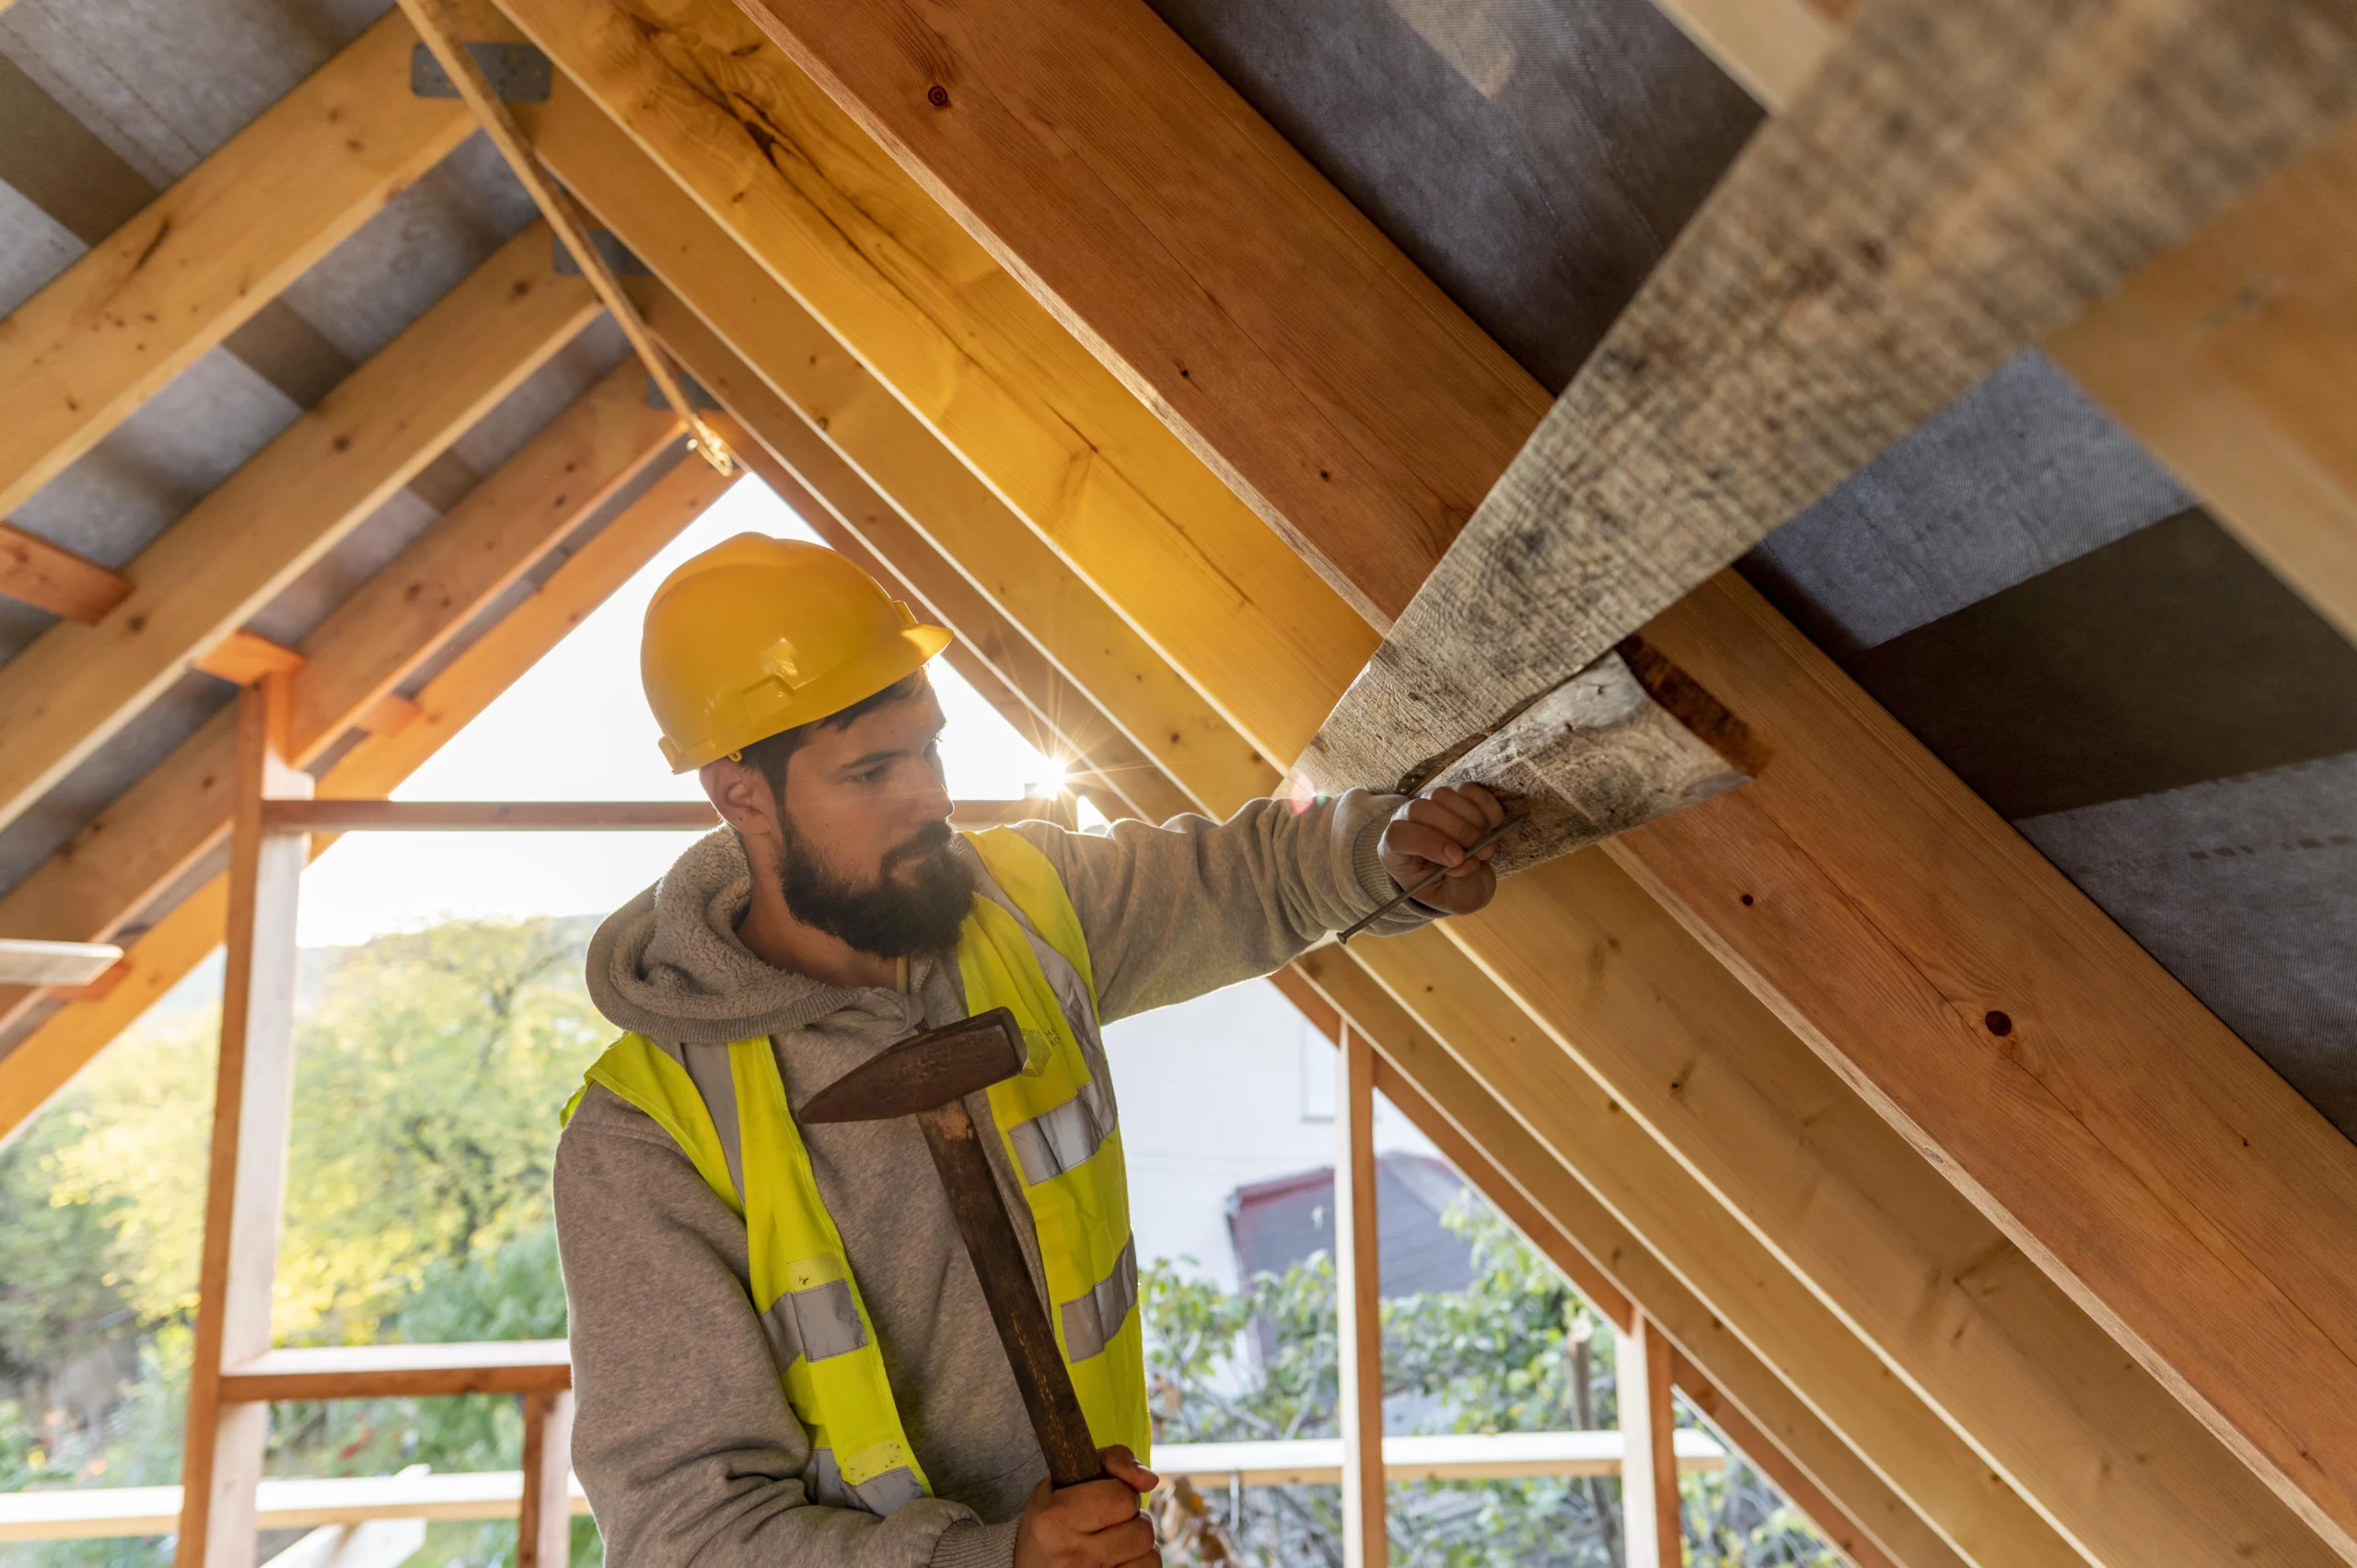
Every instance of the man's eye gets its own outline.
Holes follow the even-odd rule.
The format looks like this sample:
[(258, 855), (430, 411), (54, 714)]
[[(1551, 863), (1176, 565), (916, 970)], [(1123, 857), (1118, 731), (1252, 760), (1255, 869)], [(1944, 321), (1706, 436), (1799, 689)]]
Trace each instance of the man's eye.
[(875, 785), (883, 784), (888, 776), (889, 769), (880, 766), (864, 772), (857, 776), (859, 782), (865, 784)]

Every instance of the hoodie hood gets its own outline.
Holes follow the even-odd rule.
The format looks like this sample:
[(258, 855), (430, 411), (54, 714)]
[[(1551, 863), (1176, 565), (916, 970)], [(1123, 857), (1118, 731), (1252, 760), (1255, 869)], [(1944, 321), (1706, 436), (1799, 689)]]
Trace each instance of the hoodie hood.
[(619, 1028), (666, 1041), (712, 1045), (799, 1029), (833, 1013), (877, 999), (875, 993), (844, 989), (766, 963), (745, 946), (735, 930), (750, 903), (750, 873), (735, 832), (722, 827), (688, 848), (661, 879), (604, 921), (589, 945), (586, 978), (592, 999), (603, 1016)]

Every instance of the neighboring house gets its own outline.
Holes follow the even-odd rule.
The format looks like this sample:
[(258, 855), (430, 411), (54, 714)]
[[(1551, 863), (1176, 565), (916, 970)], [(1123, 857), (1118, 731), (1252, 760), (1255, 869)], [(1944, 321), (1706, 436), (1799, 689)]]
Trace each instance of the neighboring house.
[[(1230, 1194), (1318, 1167), (1330, 1167), (1336, 1155), (1333, 1110), (1334, 1049), (1272, 985), (1258, 980), (1114, 1024), (1105, 1030), (1132, 1187), (1132, 1216), (1141, 1261), (1191, 1260), (1188, 1271), (1232, 1289), (1240, 1282), (1227, 1221)], [(1379, 1097), (1375, 1134), (1378, 1153), (1403, 1151), (1434, 1157), (1437, 1151)], [(1387, 1185), (1382, 1206), (1394, 1207)]]
[[(1455, 1170), (1435, 1156), (1395, 1149), (1378, 1156), (1376, 1181), (1380, 1294), (1386, 1298), (1462, 1289), (1472, 1281), (1470, 1243), (1444, 1225), (1442, 1216), (1471, 1191)], [(1227, 1200), (1227, 1219), (1234, 1256), (1241, 1278), (1282, 1272), (1321, 1252), (1333, 1252), (1334, 1169), (1329, 1166), (1237, 1189)]]

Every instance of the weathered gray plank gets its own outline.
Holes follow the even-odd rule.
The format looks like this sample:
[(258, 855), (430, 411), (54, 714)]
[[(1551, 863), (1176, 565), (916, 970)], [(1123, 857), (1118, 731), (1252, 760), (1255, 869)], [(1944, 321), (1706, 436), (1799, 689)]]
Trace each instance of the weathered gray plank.
[(1764, 127), (1451, 546), (1299, 764), (1318, 787), (1387, 781), (1566, 679), (1970, 387), (2171, 245), (2357, 105), (2357, 5), (2349, 0), (1887, 0), (1865, 6), (1794, 107)]

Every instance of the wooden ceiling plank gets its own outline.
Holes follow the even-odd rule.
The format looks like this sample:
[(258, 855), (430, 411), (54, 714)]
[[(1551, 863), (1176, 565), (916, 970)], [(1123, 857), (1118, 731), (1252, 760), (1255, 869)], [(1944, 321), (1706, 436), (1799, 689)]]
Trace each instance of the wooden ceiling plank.
[[(682, 461), (637, 497), (417, 694), (421, 718), (394, 734), (369, 737), (321, 777), (316, 793), (325, 798), (380, 799), (390, 793), (723, 494), (733, 482), (701, 462)], [(49, 1098), (221, 943), (226, 917), (226, 877), (216, 876), (129, 945), (127, 979), (104, 998), (62, 1008), (0, 1059), (0, 1143), (6, 1143)], [(320, 834), (310, 841), (314, 857), (334, 841)]]
[(0, 514), (4, 516), (78, 458), (186, 366), (223, 340), (462, 140), (473, 123), (459, 103), (417, 98), (409, 89), (410, 52), (417, 37), (404, 18), (389, 13), (0, 323)]
[[(1962, 1553), (1942, 1534), (1936, 1513), (1907, 1500), (1908, 1467), (1883, 1468), (1864, 1445), (1842, 1434), (1800, 1388), (1792, 1365), (1812, 1364), (1807, 1353), (1791, 1351), (1772, 1320), (1748, 1325), (1783, 1361), (1763, 1354), (1586, 1186), (1575, 1167), (1525, 1125), (1528, 1113), (1509, 1105), (1467, 1066), (1424, 1019), (1405, 1009), (1364, 966), (1340, 950), (1321, 947), (1295, 965), (1318, 992), (1370, 1034), (1399, 1084), (1384, 1091), (1422, 1099), (1527, 1199), (1582, 1256), (1665, 1329), (1726, 1399), (1740, 1407), (1788, 1467), (1842, 1503), (1836, 1516), (1814, 1516), (1830, 1539), (1862, 1565), (1876, 1549), (1910, 1568), (2011, 1562), (2003, 1530), (1966, 1536), (1996, 1558)], [(1953, 1436), (1905, 1386), (1866, 1374), (1860, 1384), (1889, 1405), (1889, 1419), (1925, 1434), (1922, 1443), (1895, 1449), (1954, 1455)], [(1527, 1025), (1476, 974), (1458, 1017), (1501, 1022), (1527, 1033)], [(2052, 1533), (2023, 1510), (2012, 1515), (2019, 1539), (2034, 1544), (2029, 1561), (2054, 1561)], [(1961, 1469), (1937, 1478), (1933, 1499), (1954, 1495), (1973, 1467), (1958, 1458)], [(1689, 1177), (1670, 1179), (1670, 1197), (1700, 1192)], [(1791, 1318), (1796, 1330), (1813, 1322), (1805, 1311)]]
[[(1891, 4), (1864, 13), (1838, 69), (1820, 72), (1796, 110), (1771, 124), (1724, 185), (1566, 406), (1618, 431), (1617, 442), (1577, 444), (1613, 482), (1595, 493), (1678, 526), (1713, 511), (1743, 521), (1737, 534), (1771, 526), (2323, 130), (2347, 94), (2350, 53), (2346, 17), (2296, 3), (2242, 8), (2212, 4), (2154, 18), (2143, 3), (2087, 13), (2060, 35), (2026, 12)], [(1944, 1019), (1979, 1020), (1988, 991), (2076, 987), (2084, 1004), (2043, 1018), (2052, 1048), (1992, 1059), (1993, 1036), (1973, 1048), (1998, 1080), (2030, 1091), (1992, 1104), (1914, 1101), (1933, 1123), (1911, 1125), (1944, 1169), (2172, 1385), (2304, 1517), (2357, 1558), (2357, 1484), (2307, 1456), (2357, 1451), (2357, 1333), (2339, 1321), (2357, 1303), (2357, 1250), (2295, 1238), (2357, 1236), (2357, 1153), (2082, 899), (2018, 845), (1992, 859), (1910, 853), (1953, 816), (1940, 796), (1956, 785), (1914, 747), (1840, 761), (1876, 773), (1896, 810), (1883, 835), (1851, 834), (1814, 909), (1825, 922), (1813, 947), (1794, 940), (1773, 949), (1738, 934), (1739, 912), (1713, 876), (1728, 860), (1688, 860), (1678, 849), (1673, 873), (1711, 890), (1675, 901), (1723, 956), (1749, 941), (1758, 951), (1743, 972), (1772, 1005), (1836, 1001), (1823, 954), (1845, 955), (1839, 979), (1852, 1010), (1804, 1035), (1841, 1068), (1880, 1082), (1887, 1108), (1905, 1100), (1911, 1074), (1939, 1080), (1918, 1063), (1975, 1061), (1945, 1034)], [(1127, 62), (1118, 76), (1145, 69), (1136, 45), (1151, 30), (1118, 7), (1033, 7), (1003, 38), (939, 32), (935, 15), (888, 11), (923, 40), (951, 103), (945, 110), (900, 92), (910, 56), (884, 40), (884, 23), (840, 36), (793, 29), (840, 86), (871, 55), (855, 96), (868, 113), (889, 117), (903, 150), (923, 149), (925, 175), (993, 244), (1028, 231), (1003, 209), (1100, 200), (1112, 186), (1102, 167), (1131, 134), (1118, 103), (1099, 117), (1039, 110), (1024, 123), (1080, 140), (1060, 161), (1028, 162), (1027, 145), (989, 183), (945, 178), (933, 159), (987, 148), (952, 125), (959, 107), (1061, 103), (1033, 57), (1004, 40), (1038, 39), (1055, 17), (1054, 55), (1077, 74)], [(1425, 713), (1403, 722), (1369, 724), (1367, 753), (1388, 761), (1427, 755), (1526, 695), (1548, 659), (1578, 663), (1579, 650), (1563, 637), (1531, 635), (1529, 668), (1504, 682), (1483, 628), (1524, 624), (1514, 572), (1466, 569), (1460, 612), (1416, 655)], [(1763, 252), (1713, 240), (1756, 229), (1782, 244), (1832, 232), (1809, 228), (1832, 209), (1794, 194), (1877, 178), (1928, 197), (1947, 180), (1950, 215), (1921, 224), (1913, 246), (1831, 248), (1820, 261), (1763, 274), (1750, 261)], [(1772, 793), (1814, 826), (1844, 818), (1836, 791), (1816, 795), (1802, 781), (1826, 775), (1783, 759), (1782, 748), (1846, 732), (1840, 710), (1852, 689), (1815, 652), (1794, 653), (1782, 735), (1768, 737), (1786, 782)], [(1355, 354), (1354, 340), (1390, 324), (1340, 308), (1333, 296), (1273, 269), (1266, 277), (1223, 274), (1222, 314), (1323, 327), (1338, 357)], [(1749, 721), (1735, 691), (1688, 662), (1678, 646), (1721, 638), (1730, 664), (1771, 633), (1715, 600), (1678, 607), (1647, 637)], [(1963, 883), (2026, 966), (2005, 987), (1961, 972), (1971, 946), (1933, 906), (1955, 907)], [(1658, 450), (1661, 484), (1648, 492), (1622, 446), (1643, 435), (1681, 376), (1705, 370), (1710, 383)], [(1170, 628), (1186, 588), (1102, 563), (1090, 574), (1133, 621), (1153, 605)], [(1227, 180), (1223, 136), (1141, 113), (1140, 122), (1176, 130), (1163, 163), (1206, 181)], [(2148, 1081), (2223, 1086), (2258, 1127), (2255, 1155), (2212, 1137), (2219, 1118)], [(1922, 113), (1954, 110), (1969, 129), (1936, 157), (1907, 138), (1864, 134), (1874, 103), (1908, 113), (1876, 124), (1926, 124)], [(2113, 1191), (2106, 1173), (2127, 1168), (2145, 1190), (2120, 1215), (2154, 1228), (2152, 1248), (2119, 1246), (2119, 1232), (2089, 1233)], [(1161, 311), (1198, 322), (1213, 346), (1232, 329), (1202, 314), (1201, 292), (1130, 290), (1115, 303), (1142, 319)], [(1318, 203), (1213, 207), (1224, 224), (1318, 234)], [(1094, 266), (1140, 280), (1168, 276), (1125, 253), (1141, 231), (1108, 224), (1105, 245), (1086, 252)], [(2142, 91), (2152, 114), (2068, 121), (2089, 92)], [(1894, 41), (1910, 28), (1940, 43), (1944, 71), (1910, 77)], [(1156, 643), (1218, 701), (1218, 661), (1186, 650), (1175, 630)], [(1080, 324), (1091, 343), (1163, 332), (1167, 323), (1093, 319)], [(1975, 153), (2010, 146), (2027, 180), (1982, 182)], [(2084, 1040), (2114, 1067), (2101, 1078), (2052, 1084)], [(1783, 444), (1759, 422), (1806, 418), (1815, 446), (1770, 462)], [(1071, 276), (1075, 256), (1024, 253), (1016, 276)], [(1959, 293), (1980, 258), (2010, 256), (2003, 286)], [(1747, 289), (1760, 288), (1747, 319), (1783, 331), (1763, 338), (1726, 330)], [(2144, 1033), (2131, 1049), (2117, 1019), (2152, 1013), (2179, 1032)], [(1674, 573), (1620, 609), (1630, 615), (1691, 583)], [(1170, 41), (1152, 67), (1182, 81), (1198, 68)], [(1912, 331), (1905, 359), (1877, 360), (1882, 328)], [(1421, 394), (1393, 383), (1351, 389), (1368, 404)], [(1907, 312), (1948, 302), (1935, 340)], [(2289, 73), (2247, 100), (2245, 72)], [(1188, 598), (1195, 620), (1225, 628), (1212, 599)], [(1716, 475), (1707, 506), (1689, 503), (1695, 474)], [(2062, 955), (2098, 953), (2107, 985)], [(1735, 535), (1691, 554), (1708, 563), (1741, 542)], [(1703, 808), (1723, 823), (1744, 820), (1745, 806)], [(1971, 122), (1974, 104), (2009, 104), (2015, 110)], [(2003, 238), (1984, 247), (1964, 238), (1982, 224)], [(1204, 394), (1248, 396), (1251, 387), (1213, 382)], [(1088, 295), (1079, 285), (1054, 294), (1068, 311)], [(1887, 242), (1870, 217), (1844, 231)], [(2085, 175), (2116, 206), (2084, 200)], [(1703, 457), (1750, 441), (1755, 456)], [(1392, 777), (1400, 770), (1344, 770), (1348, 777)], [(1467, 388), (1467, 407), (1485, 407), (1486, 389)], [(1890, 912), (1859, 933), (1860, 912)], [(1903, 865), (1925, 875), (1897, 889)], [(1925, 976), (1949, 978), (1924, 999)]]
[(548, 229), (535, 223), (506, 244), (335, 389), (172, 525), (127, 566), (134, 590), (97, 626), (60, 622), (0, 667), (0, 823), (11, 820), (183, 673), (196, 657), (253, 615), (578, 332), (598, 311), (595, 296), (582, 281), (552, 273)]
[(0, 521), (0, 594), (82, 624), (94, 624), (131, 592), (131, 581), (124, 575), (17, 526)]
[[(389, 693), (676, 440), (680, 427), (667, 411), (648, 409), (635, 366), (624, 366), (593, 388), (365, 584), (299, 645), (304, 665), (292, 691), (291, 747), (298, 766), (314, 761), (356, 725), (382, 733), (415, 721), (418, 705)], [(220, 843), (228, 827), (235, 717), (216, 714), (0, 900), (0, 935), (108, 937)], [(38, 997), (26, 990), (0, 987), (0, 1028), (6, 1028)], [(401, 705), (396, 724), (379, 711), (388, 700)]]
[[(1305, 692), (1342, 689), (1376, 645), (1373, 631), (1114, 376), (1105, 368), (726, 0), (627, 0), (627, 4), (509, 0), (503, 9), (659, 164), (1088, 581), (1147, 575), (1167, 586), (1162, 604), (1108, 596), (1149, 644), (1218, 669), (1227, 720), (1267, 757), (1294, 754)], [(1224, 607), (1218, 626), (1205, 625), (1199, 605)], [(784, 142), (795, 152), (772, 161), (761, 149)]]

